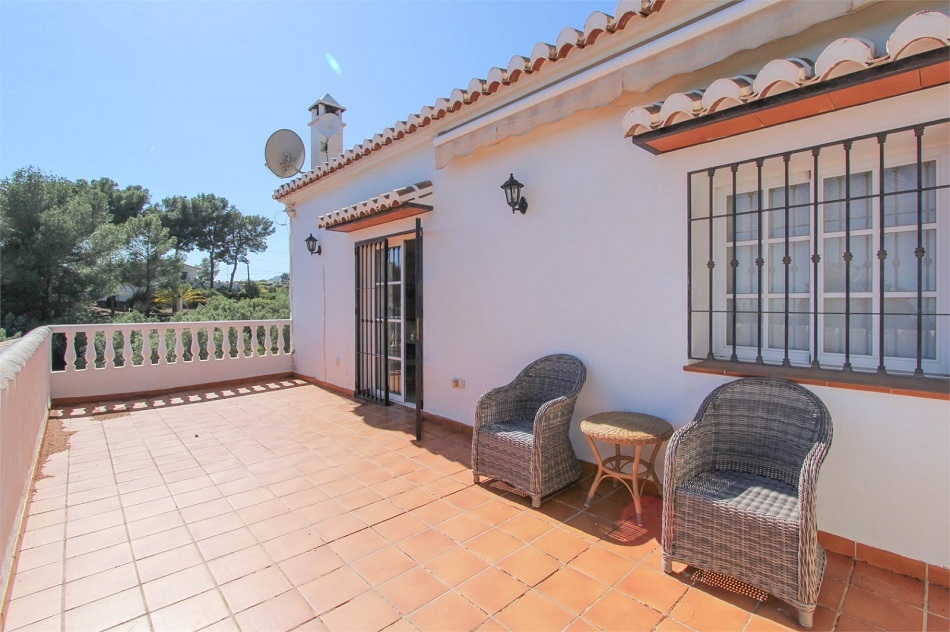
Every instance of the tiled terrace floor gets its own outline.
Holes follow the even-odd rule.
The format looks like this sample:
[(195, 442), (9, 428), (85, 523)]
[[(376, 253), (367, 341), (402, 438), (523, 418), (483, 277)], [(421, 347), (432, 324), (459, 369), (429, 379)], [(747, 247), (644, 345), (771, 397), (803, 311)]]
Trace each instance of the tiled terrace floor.
[[(198, 392), (122, 404), (55, 411), (72, 435), (69, 449), (49, 458), (32, 502), (5, 629), (240, 630), (549, 630), (624, 629), (767, 630), (793, 625), (792, 609), (772, 599), (761, 602), (701, 584), (687, 568), (673, 575), (662, 575), (658, 538), (660, 499), (646, 498), (645, 527), (626, 521), (628, 496), (608, 485), (588, 512), (582, 506), (589, 479), (545, 502), (539, 512), (505, 489), (473, 485), (468, 465), (469, 439), (430, 424), (418, 445), (410, 434), (411, 416), (401, 409), (364, 405), (298, 381), (253, 384), (233, 391)], [(832, 554), (814, 629), (924, 629), (947, 629), (948, 591)]]

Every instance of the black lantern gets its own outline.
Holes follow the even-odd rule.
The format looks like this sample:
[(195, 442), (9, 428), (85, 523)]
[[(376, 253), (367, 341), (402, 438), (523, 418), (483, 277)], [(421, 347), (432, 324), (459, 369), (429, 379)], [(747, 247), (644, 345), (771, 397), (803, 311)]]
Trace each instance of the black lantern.
[(525, 198), (521, 196), (522, 184), (514, 178), (512, 173), (509, 178), (501, 187), (505, 192), (507, 203), (511, 208), (513, 213), (518, 210), (524, 215), (528, 207), (528, 204)]
[(311, 233), (308, 238), (305, 239), (305, 243), (307, 248), (311, 255), (316, 254), (320, 256), (322, 252), (322, 248), (319, 244), (317, 239)]

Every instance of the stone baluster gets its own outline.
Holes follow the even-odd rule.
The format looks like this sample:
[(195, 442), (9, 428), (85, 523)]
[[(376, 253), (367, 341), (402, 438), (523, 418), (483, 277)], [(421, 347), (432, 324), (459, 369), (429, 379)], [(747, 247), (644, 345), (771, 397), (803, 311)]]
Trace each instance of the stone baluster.
[(191, 356), (191, 361), (195, 361), (199, 359), (198, 352), (198, 329), (195, 327), (190, 327), (189, 329), (191, 336), (189, 348), (189, 352)]
[(166, 339), (167, 329), (163, 329), (157, 328), (156, 330), (158, 334), (158, 365), (167, 365), (167, 341)]
[(244, 357), (245, 353), (244, 330), (244, 326), (235, 327), (237, 342), (237, 348), (238, 352), (236, 357), (240, 359)]
[(133, 356), (134, 354), (131, 341), (133, 333), (133, 329), (131, 327), (126, 329), (122, 332), (123, 338), (123, 347), (122, 351), (123, 361), (123, 368), (134, 366)]
[(151, 357), (152, 353), (150, 334), (152, 329), (146, 328), (142, 330), (142, 347), (141, 351), (142, 359), (142, 366), (152, 366), (152, 361)]
[(96, 355), (95, 346), (95, 331), (88, 330), (85, 332), (86, 336), (86, 347), (84, 356), (85, 364), (85, 368), (88, 369), (95, 368)]
[(104, 343), (103, 356), (103, 368), (116, 368), (115, 359), (115, 349), (113, 337), (115, 332), (107, 329), (103, 331), (103, 339)]
[(183, 337), (184, 329), (172, 328), (172, 330), (175, 342), (174, 348), (175, 354), (175, 364), (181, 364), (184, 360), (184, 352)]
[(274, 354), (272, 348), (272, 334), (270, 326), (264, 326), (265, 351), (264, 356), (273, 356)]
[(278, 346), (277, 355), (284, 355), (285, 344), (284, 331), (284, 325), (277, 325), (277, 344)]
[(76, 365), (77, 355), (75, 345), (75, 341), (76, 331), (68, 331), (64, 333), (66, 341), (65, 358), (65, 371), (70, 372), (76, 370)]

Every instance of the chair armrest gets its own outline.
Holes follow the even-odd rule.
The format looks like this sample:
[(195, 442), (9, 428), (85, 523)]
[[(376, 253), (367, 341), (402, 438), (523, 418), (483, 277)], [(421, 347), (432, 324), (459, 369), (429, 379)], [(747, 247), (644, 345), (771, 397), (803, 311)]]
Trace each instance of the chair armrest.
[(513, 382), (507, 385), (490, 389), (480, 396), (476, 404), (474, 432), (478, 432), (479, 428), (485, 425), (516, 419), (519, 405), (519, 397), (521, 389), (517, 383)]
[(668, 489), (671, 493), (680, 485), (690, 480), (703, 472), (713, 469), (714, 463), (714, 455), (712, 449), (712, 429), (707, 425), (700, 424), (702, 418), (698, 417), (675, 432), (668, 442), (665, 458), (664, 477), (664, 489)]

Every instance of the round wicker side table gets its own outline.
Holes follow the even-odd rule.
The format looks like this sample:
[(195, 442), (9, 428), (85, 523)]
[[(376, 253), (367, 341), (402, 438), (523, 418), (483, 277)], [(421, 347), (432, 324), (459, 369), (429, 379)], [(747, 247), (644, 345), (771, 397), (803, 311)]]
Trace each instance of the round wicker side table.
[[(662, 490), (662, 483), (655, 469), (655, 460), (662, 443), (672, 435), (673, 429), (669, 423), (657, 417), (640, 413), (616, 411), (595, 414), (581, 422), (580, 428), (590, 444), (598, 465), (598, 472), (587, 497), (585, 506), (589, 506), (599, 485), (604, 478), (614, 478), (624, 484), (632, 494), (634, 500), (638, 525), (642, 525), (641, 491), (647, 480), (652, 478), (658, 489)], [(615, 455), (603, 459), (594, 440), (615, 444)], [(634, 456), (621, 454), (621, 445), (635, 445)], [(642, 458), (642, 449), (651, 444), (653, 448), (649, 461)], [(630, 464), (629, 474), (623, 470)], [(642, 476), (643, 484), (637, 483)]]

